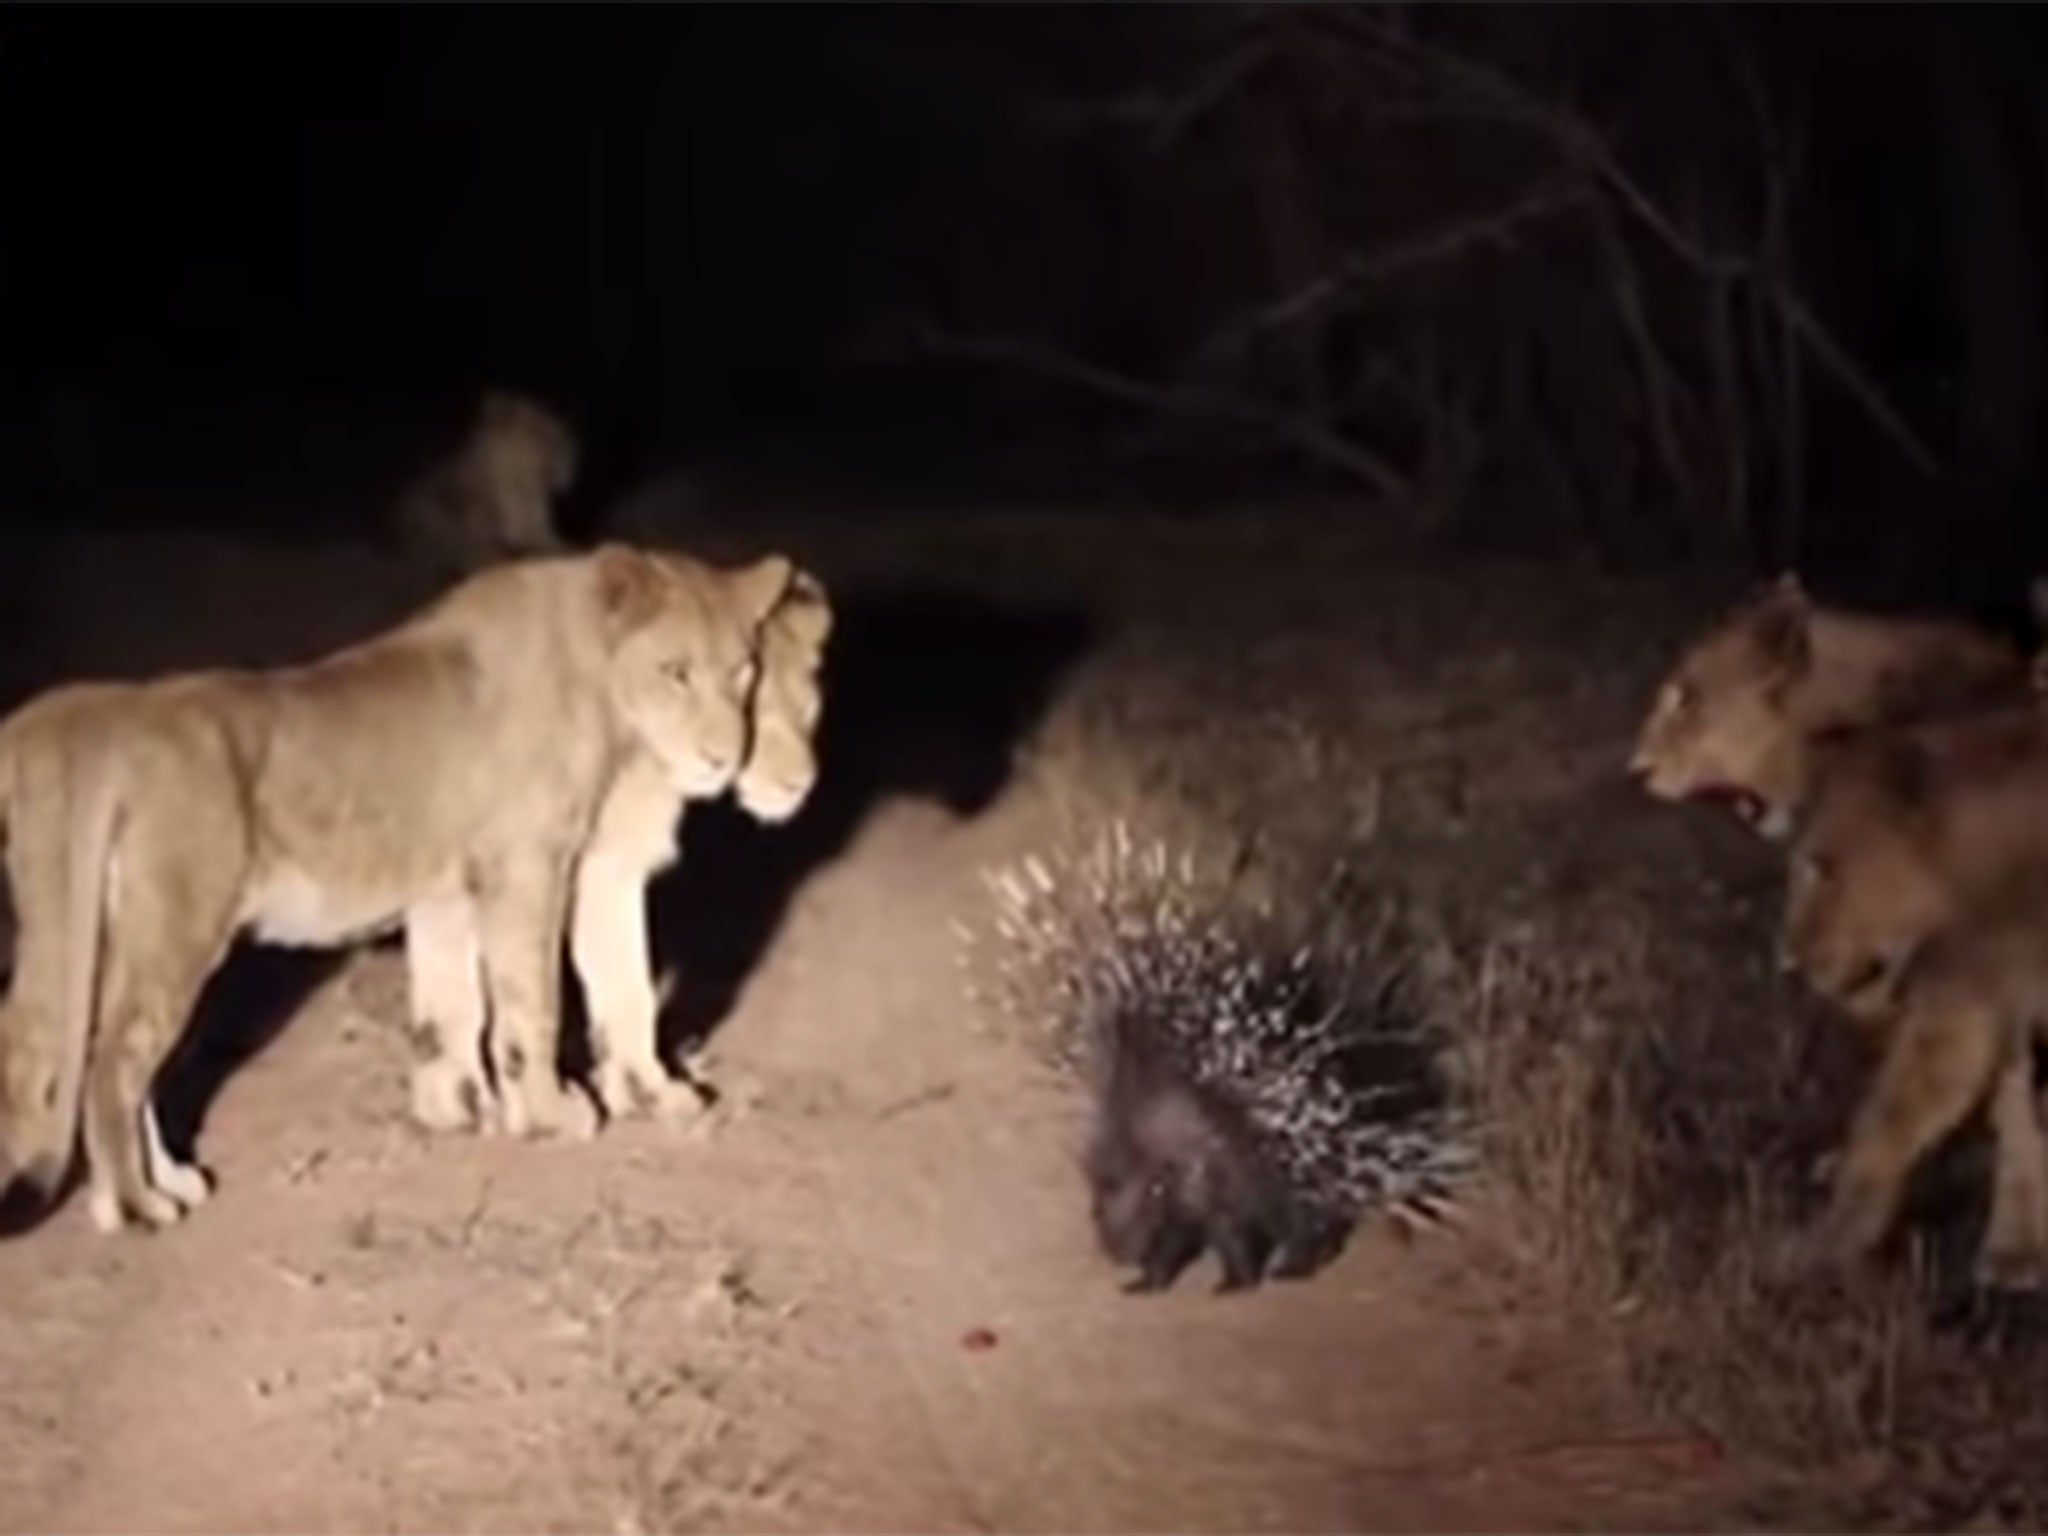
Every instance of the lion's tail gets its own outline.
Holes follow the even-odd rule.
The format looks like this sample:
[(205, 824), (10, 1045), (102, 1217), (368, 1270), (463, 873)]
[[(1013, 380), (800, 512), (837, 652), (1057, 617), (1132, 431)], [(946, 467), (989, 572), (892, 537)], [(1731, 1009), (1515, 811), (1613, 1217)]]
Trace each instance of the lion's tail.
[[(43, 1069), (33, 1076), (16, 1068), (8, 1073), (11, 1120), (0, 1137), (12, 1159), (6, 1182), (23, 1181), (42, 1204), (55, 1196), (70, 1169), (77, 1137), (85, 1074), (96, 1013), (108, 865), (121, 804), (108, 763), (72, 760), (70, 754), (8, 753), (0, 746), (0, 815), (19, 918), (14, 980), (0, 1016), (0, 1051), (25, 1053)], [(36, 1049), (39, 1043), (57, 1047), (46, 1055)]]

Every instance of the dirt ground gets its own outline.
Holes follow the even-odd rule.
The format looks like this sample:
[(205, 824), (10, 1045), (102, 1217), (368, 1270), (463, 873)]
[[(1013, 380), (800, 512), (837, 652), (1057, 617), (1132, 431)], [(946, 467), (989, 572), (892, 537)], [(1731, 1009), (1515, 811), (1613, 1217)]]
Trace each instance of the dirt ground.
[[(1512, 876), (1542, 846), (1597, 879), (1617, 824), (1633, 852), (1666, 867), (1694, 824), (1633, 803), (1617, 764), (1656, 651), (1638, 616), (1696, 617), (1669, 592), (1627, 594), (1539, 567), (1404, 569), (1372, 547), (1174, 522), (1103, 536), (996, 515), (831, 531), (798, 518), (725, 536), (738, 548), (780, 541), (825, 570), (845, 608), (819, 800), (778, 833), (693, 812), (681, 878), (656, 904), (684, 1023), (713, 1031), (703, 1065), (720, 1102), (693, 1126), (614, 1125), (587, 1145), (423, 1136), (405, 1123), (400, 964), (387, 945), (326, 969), (252, 958), (211, 1008), (188, 1072), (225, 1079), (184, 1117), (220, 1188), (190, 1223), (157, 1237), (93, 1235), (79, 1198), (0, 1250), (0, 1525), (11, 1530), (1031, 1530), (1684, 1529), (1722, 1518), (1744, 1479), (1706, 1440), (1632, 1409), (1599, 1332), (1506, 1283), (1483, 1186), (1462, 1230), (1405, 1241), (1373, 1225), (1315, 1279), (1219, 1298), (1204, 1267), (1165, 1297), (1130, 1297), (1093, 1247), (1075, 1161), (1081, 1106), (1010, 1042), (973, 1027), (954, 929), (984, 901), (976, 872), (1040, 846), (1101, 782), (1235, 814), (1331, 823), (1448, 886), (1464, 879), (1513, 901)], [(370, 552), (131, 535), (38, 546), (17, 572), (18, 688), (53, 675), (303, 656), (389, 618), (405, 586)]]

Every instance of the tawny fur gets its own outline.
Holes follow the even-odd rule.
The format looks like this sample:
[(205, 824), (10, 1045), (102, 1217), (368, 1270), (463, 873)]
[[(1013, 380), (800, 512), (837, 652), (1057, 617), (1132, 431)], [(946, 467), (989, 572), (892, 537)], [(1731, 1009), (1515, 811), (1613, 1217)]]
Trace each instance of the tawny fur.
[(1843, 729), (1907, 722), (2025, 696), (2029, 687), (2028, 662), (2016, 648), (1974, 626), (1954, 620), (1881, 618), (1818, 606), (1789, 574), (1772, 583), (1691, 643), (1664, 679), (1634, 743), (1629, 770), (1656, 798), (1728, 797), (1763, 834), (1777, 840), (1788, 835), (1813, 778), (1808, 758), (1815, 742)]
[(2031, 1087), (2030, 1034), (2048, 1011), (2048, 715), (2023, 706), (1893, 731), (1871, 731), (1834, 743), (1822, 754), (1817, 788), (1792, 849), (1780, 948), (1784, 965), (1881, 1035), (1886, 1060), (1852, 1131), (1817, 1244), (1834, 1261), (1864, 1253), (1880, 1239), (1896, 1207), (1900, 1185), (1916, 1160), (1963, 1117), (1988, 1104), (1998, 1148), (1992, 1215), (1979, 1272), (1999, 1284), (2038, 1283), (2048, 1262), (2048, 1215), (2042, 1211), (2041, 1132)]
[(560, 552), (564, 546), (555, 522), (554, 503), (574, 482), (580, 450), (575, 433), (559, 416), (538, 402), (497, 389), (485, 394), (468, 436), (454, 453), (430, 468), (398, 497), (391, 516), (400, 542), (442, 576), (466, 575), (499, 561), (520, 556)]
[(1987, 1112), (1996, 1145), (1991, 1210), (1976, 1261), (1978, 1282), (2003, 1289), (2037, 1289), (2048, 1276), (2048, 1151), (2033, 1083), (2033, 1044), (2048, 1037), (2048, 946), (2043, 945), (2042, 914), (2048, 891), (2036, 882), (1979, 911), (1969, 926), (1950, 929), (1925, 942), (1894, 981), (1891, 1007), (1882, 1015), (1884, 1050), (1877, 1074), (1858, 1107), (1832, 1174), (1829, 1203), (1814, 1228), (1802, 1240), (1812, 1261), (1843, 1267), (1867, 1256), (1883, 1241), (1896, 1217), (1907, 1180), (1918, 1163), (1972, 1113)]
[[(49, 690), (0, 723), (0, 818), (21, 926), (15, 981), (0, 1015), (0, 1140), (6, 1167), (47, 1197), (67, 1171), (82, 1108), (95, 1222), (167, 1224), (204, 1193), (204, 1177), (164, 1158), (148, 1102), (157, 1071), (234, 936), (329, 946), (405, 924), (417, 961), (484, 982), (492, 1066), (509, 1131), (588, 1134), (597, 1119), (588, 1099), (556, 1075), (560, 954), (574, 871), (606, 797), (629, 762), (649, 761), (679, 796), (716, 795), (732, 782), (746, 754), (760, 624), (788, 590), (792, 569), (780, 556), (726, 572), (680, 557), (610, 545), (587, 556), (519, 562), (477, 575), (395, 630), (301, 668), (178, 675), (146, 684), (77, 684)], [(414, 1111), (431, 1124), (460, 1122), (486, 1094), (479, 1028), (428, 1018), (444, 1049), (415, 1074)]]
[[(630, 751), (606, 793), (574, 872), (570, 932), (572, 960), (584, 982), (596, 1092), (608, 1116), (623, 1117), (647, 1108), (664, 1115), (687, 1113), (699, 1104), (694, 1091), (661, 1062), (656, 1031), (661, 1002), (647, 943), (645, 887), (676, 858), (686, 796), (650, 753)], [(833, 616), (825, 590), (816, 579), (799, 569), (759, 632), (760, 676), (751, 701), (749, 753), (733, 787), (742, 806), (763, 823), (785, 822), (801, 808), (818, 777), (814, 737), (823, 706), (820, 671)], [(469, 1038), (482, 1029), (484, 1009), (475, 966), (442, 964), (450, 946), (409, 927), (406, 939), (415, 1021), (445, 1021), (436, 1051), (446, 1059), (472, 1059), (477, 1052)]]

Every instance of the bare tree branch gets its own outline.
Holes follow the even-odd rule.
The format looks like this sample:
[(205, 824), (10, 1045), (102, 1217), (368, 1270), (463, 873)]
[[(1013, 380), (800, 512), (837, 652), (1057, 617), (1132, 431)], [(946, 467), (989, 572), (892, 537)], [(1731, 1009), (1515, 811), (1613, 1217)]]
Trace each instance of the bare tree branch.
[(1191, 83), (1173, 91), (1154, 86), (1138, 89), (1109, 101), (1042, 100), (1027, 112), (1027, 120), (1057, 130), (1101, 123), (1143, 127), (1154, 149), (1167, 148), (1215, 108), (1232, 96), (1271, 58), (1281, 41), (1272, 24), (1277, 15), (1260, 6), (1247, 10), (1243, 41), (1228, 49), (1217, 63), (1205, 70)]
[(1842, 350), (1833, 337), (1799, 297), (1782, 288), (1773, 295), (1794, 331), (1798, 333), (1817, 357), (1853, 395), (1865, 411), (1890, 433), (1896, 443), (1929, 478), (1941, 478), (1942, 470), (1938, 460), (1889, 405), (1877, 388)]
[(1579, 204), (1590, 194), (1584, 182), (1548, 180), (1507, 206), (1429, 231), (1421, 236), (1369, 254), (1354, 254), (1323, 276), (1217, 328), (1190, 352), (1184, 371), (1196, 372), (1236, 352), (1258, 336), (1301, 321), (1360, 287), (1389, 280), (1407, 271), (1456, 259), (1483, 245), (1509, 245), (1521, 226)]
[(1277, 44), (1270, 34), (1261, 32), (1225, 56), (1220, 65), (1205, 74), (1190, 89), (1155, 110), (1151, 138), (1154, 149), (1168, 148), (1188, 131), (1196, 122), (1234, 93), (1270, 58)]
[(913, 323), (908, 331), (911, 343), (933, 354), (1005, 364), (1041, 374), (1129, 404), (1182, 415), (1235, 421), (1270, 433), (1365, 484), (1388, 500), (1407, 501), (1413, 496), (1410, 481), (1384, 460), (1319, 423), (1240, 398), (1184, 386), (1157, 386), (1105, 368), (1062, 351), (1019, 338), (942, 332), (922, 323)]
[(1712, 252), (1686, 233), (1623, 167), (1606, 137), (1577, 112), (1542, 100), (1509, 76), (1470, 59), (1396, 33), (1384, 21), (1345, 13), (1346, 29), (1355, 39), (1375, 44), (1457, 84), (1504, 121), (1516, 122), (1551, 138), (1568, 158), (1584, 165), (1669, 252), (1704, 277), (1739, 277), (1755, 282), (1771, 303), (1782, 309), (1792, 329), (1873, 421), (1914, 465), (1933, 480), (1944, 473), (1935, 454), (1886, 400), (1881, 390), (1790, 286), (1781, 270), (1761, 271), (1753, 258)]

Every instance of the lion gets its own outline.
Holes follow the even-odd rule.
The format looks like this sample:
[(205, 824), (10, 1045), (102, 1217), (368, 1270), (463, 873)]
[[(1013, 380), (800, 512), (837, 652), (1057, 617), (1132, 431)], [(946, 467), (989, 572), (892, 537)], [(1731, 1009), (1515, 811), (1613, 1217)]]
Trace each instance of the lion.
[[(82, 1116), (92, 1221), (102, 1231), (173, 1224), (211, 1188), (203, 1170), (171, 1159), (156, 1130), (151, 1087), (204, 985), (238, 932), (272, 943), (331, 946), (404, 926), (421, 959), (479, 977), (490, 1015), (489, 1064), (510, 1133), (590, 1135), (596, 1108), (557, 1072), (561, 951), (576, 864), (622, 768), (636, 763), (688, 798), (723, 793), (746, 761), (761, 625), (788, 592), (794, 568), (779, 555), (734, 570), (614, 544), (586, 554), (511, 562), (471, 577), (398, 627), (304, 667), (182, 674), (144, 683), (77, 683), (45, 691), (0, 723), (0, 824), (21, 927), (15, 979), (0, 1016), (0, 1171), (47, 1204), (67, 1175)], [(437, 1087), (481, 1097), (485, 1063), (460, 1062), (468, 1087), (437, 1077)]]
[[(636, 751), (621, 764), (574, 870), (570, 930), (571, 956), (585, 991), (596, 1092), (607, 1117), (625, 1117), (645, 1107), (670, 1117), (697, 1107), (696, 1091), (660, 1061), (656, 1029), (661, 1000), (648, 947), (644, 905), (646, 885), (673, 862), (687, 794), (652, 755)], [(752, 704), (750, 752), (732, 788), (741, 806), (764, 824), (792, 819), (806, 801), (819, 772), (814, 739), (823, 704), (819, 673), (834, 617), (824, 587), (798, 569), (760, 631), (760, 675)], [(474, 965), (462, 964), (463, 939), (408, 926), (406, 938), (411, 1008), (430, 1062), (416, 1075), (413, 1113), (423, 1125), (440, 1130), (489, 1127), (495, 1109), (470, 1069), (486, 1019)]]
[(1787, 572), (1692, 642), (1662, 682), (1633, 746), (1628, 771), (1658, 799), (1726, 798), (1759, 833), (1777, 842), (1788, 837), (1810, 782), (1808, 751), (1815, 740), (1844, 729), (1909, 722), (2027, 695), (2030, 665), (2018, 649), (1985, 630), (1957, 620), (1877, 617), (1816, 605), (1796, 576)]
[(1831, 1201), (1811, 1240), (1815, 1257), (1841, 1264), (1877, 1246), (1894, 1218), (1904, 1181), (1921, 1156), (1974, 1110), (1987, 1104), (1997, 1149), (1991, 1217), (1976, 1266), (1981, 1283), (2009, 1288), (2038, 1286), (2048, 1272), (2048, 1154), (2032, 1084), (2032, 1039), (2048, 1021), (2048, 720), (2036, 709), (2022, 708), (1895, 731), (1873, 731), (1826, 749), (1819, 783), (1791, 850), (1780, 963), (1883, 1038), (1883, 1062), (1833, 1170)]
[(424, 557), (442, 577), (465, 575), (508, 557), (561, 552), (565, 546), (554, 524), (553, 501), (571, 488), (581, 453), (576, 435), (562, 419), (543, 405), (504, 390), (486, 392), (468, 437), (455, 453), (430, 468), (398, 497), (391, 514), (400, 543)]

